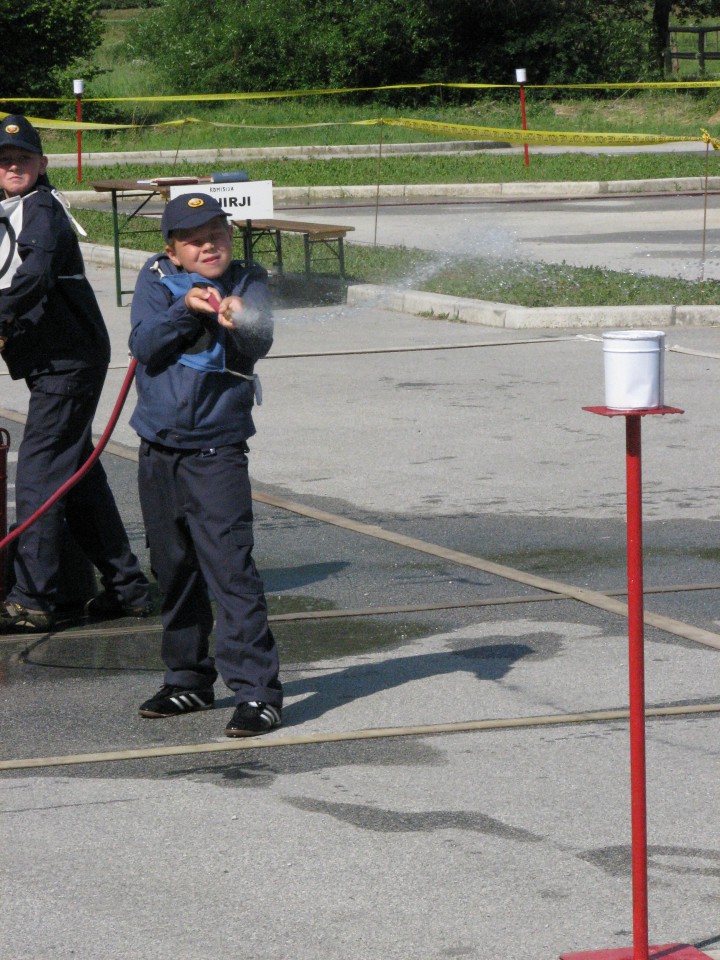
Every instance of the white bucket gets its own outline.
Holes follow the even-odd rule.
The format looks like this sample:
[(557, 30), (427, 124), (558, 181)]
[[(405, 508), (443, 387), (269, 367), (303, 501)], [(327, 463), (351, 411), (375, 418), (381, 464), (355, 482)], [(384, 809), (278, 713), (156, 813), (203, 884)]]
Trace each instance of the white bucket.
[(659, 331), (637, 330), (606, 332), (602, 335), (603, 342), (605, 382), (605, 405), (612, 409), (643, 409), (661, 407), (664, 403), (664, 346), (665, 334)]

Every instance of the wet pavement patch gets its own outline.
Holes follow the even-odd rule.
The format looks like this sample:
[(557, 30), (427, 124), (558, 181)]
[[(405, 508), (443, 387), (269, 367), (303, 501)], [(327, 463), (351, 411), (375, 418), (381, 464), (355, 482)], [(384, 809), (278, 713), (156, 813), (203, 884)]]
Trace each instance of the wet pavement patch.
[(51, 681), (54, 677), (61, 678), (112, 671), (161, 671), (163, 667), (160, 657), (160, 635), (158, 630), (120, 635), (110, 633), (78, 636), (65, 632), (38, 639), (31, 644), (26, 643), (10, 665), (13, 674), (17, 675), (24, 668), (41, 668), (42, 680)]
[(339, 658), (388, 649), (432, 633), (434, 629), (427, 624), (406, 619), (387, 618), (355, 618), (290, 622), (272, 624), (282, 662), (293, 663), (309, 663), (319, 660)]
[(422, 832), (451, 829), (476, 832), (504, 839), (525, 842), (539, 842), (542, 837), (524, 829), (515, 827), (476, 811), (450, 810), (411, 812), (386, 809), (373, 805), (330, 802), (306, 798), (294, 798), (287, 801), (296, 808), (304, 811), (327, 815), (356, 827), (377, 832), (392, 833)]

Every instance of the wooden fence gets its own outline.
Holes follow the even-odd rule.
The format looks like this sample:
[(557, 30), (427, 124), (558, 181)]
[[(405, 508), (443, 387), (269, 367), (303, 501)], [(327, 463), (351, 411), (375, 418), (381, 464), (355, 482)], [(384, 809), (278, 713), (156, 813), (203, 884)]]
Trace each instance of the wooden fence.
[[(720, 25), (699, 27), (673, 27), (669, 30), (667, 45), (665, 51), (665, 66), (667, 73), (678, 72), (679, 60), (684, 59), (696, 61), (698, 65), (698, 73), (704, 74), (707, 60), (720, 60), (717, 36), (720, 32)], [(678, 34), (694, 34), (697, 38), (697, 51), (679, 51), (673, 37)], [(706, 40), (708, 34), (716, 34), (715, 47), (714, 51), (709, 49)]]

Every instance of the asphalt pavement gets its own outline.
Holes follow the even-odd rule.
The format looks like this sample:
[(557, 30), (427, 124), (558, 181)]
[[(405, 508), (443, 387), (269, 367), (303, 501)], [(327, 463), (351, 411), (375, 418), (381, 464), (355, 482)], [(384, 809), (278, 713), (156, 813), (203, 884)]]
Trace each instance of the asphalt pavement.
[[(570, 952), (627, 948), (633, 943), (628, 705), (628, 623), (620, 607), (626, 587), (625, 422), (582, 410), (604, 402), (601, 335), (582, 326), (512, 329), (400, 312), (382, 289), (362, 303), (279, 308), (273, 354), (259, 365), (264, 397), (250, 451), (256, 504), (256, 550), (281, 651), (286, 698), (285, 726), (268, 736), (237, 745), (221, 735), (232, 702), (219, 686), (216, 710), (169, 721), (139, 720), (136, 707), (160, 682), (158, 621), (71, 626), (48, 637), (4, 639), (0, 646), (3, 691), (0, 787), (4, 879), (0, 936), (8, 960), (185, 960), (242, 955), (253, 960), (438, 960), (454, 957), (548, 960)], [(647, 719), (649, 930), (652, 944), (687, 943), (720, 958), (720, 849), (714, 803), (718, 771), (718, 659), (720, 648), (717, 451), (718, 331), (711, 326), (677, 326), (667, 335), (665, 400), (685, 412), (643, 419), (644, 602), (646, 703), (658, 714)], [(103, 459), (137, 553), (148, 561), (134, 485), (136, 438), (128, 424), (132, 395)], [(129, 308), (115, 306), (113, 268), (96, 261), (88, 269), (112, 333), (113, 361), (95, 427), (102, 431), (126, 374)], [(0, 424), (11, 433), (10, 484), (26, 401), (25, 387), (3, 378)]]

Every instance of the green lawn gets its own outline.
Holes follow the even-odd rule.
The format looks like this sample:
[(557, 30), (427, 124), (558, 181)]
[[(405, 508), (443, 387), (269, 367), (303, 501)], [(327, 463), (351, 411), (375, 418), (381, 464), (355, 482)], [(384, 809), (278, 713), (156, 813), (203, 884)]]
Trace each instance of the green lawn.
[[(193, 163), (84, 166), (84, 190), (92, 180), (236, 170), (241, 165), (253, 179), (271, 179), (278, 186), (621, 180), (720, 175), (719, 156), (712, 150), (693, 155), (640, 151), (633, 155), (541, 155), (531, 149), (529, 169), (519, 155), (431, 156), (399, 157), (384, 154), (379, 162), (381, 145), (434, 140), (430, 133), (361, 123), (375, 118), (411, 118), (484, 127), (517, 129), (521, 125), (517, 91), (459, 92), (434, 88), (419, 92), (414, 107), (404, 106), (392, 92), (360, 101), (346, 96), (318, 96), (211, 103), (180, 101), (93, 102), (93, 98), (141, 97), (172, 94), (146, 63), (125, 61), (123, 43), (126, 22), (143, 12), (114, 10), (105, 12), (107, 31), (95, 60), (104, 72), (87, 85), (84, 120), (135, 124), (134, 129), (83, 133), (83, 149), (87, 152), (196, 149), (205, 148), (311, 145), (372, 144), (379, 153), (366, 159), (232, 161), (205, 165)], [(718, 303), (720, 283), (699, 283), (598, 270), (473, 259), (451, 267), (426, 252), (410, 249), (371, 248), (347, 243), (347, 269), (352, 280), (391, 284), (418, 275), (417, 287), (455, 295), (515, 303), (527, 306), (676, 303)], [(526, 87), (528, 128), (537, 130), (609, 133), (649, 133), (699, 137), (702, 128), (720, 136), (720, 90), (609, 91), (594, 97)], [(94, 243), (112, 243), (110, 215), (84, 210), (78, 215)], [(76, 133), (46, 130), (43, 137), (48, 154), (76, 151)], [(289, 270), (302, 270), (302, 243), (287, 237), (283, 248)], [(51, 178), (61, 190), (78, 189), (76, 170), (51, 167)], [(148, 249), (149, 237), (126, 235), (123, 244)], [(160, 124), (189, 117), (202, 121), (173, 127)], [(680, 76), (690, 76), (695, 64), (681, 60)], [(74, 104), (63, 107), (65, 119), (74, 120)], [(719, 60), (708, 67), (708, 75), (720, 69)], [(695, 38), (684, 36), (682, 45), (695, 44)], [(487, 139), (481, 132), (472, 138)]]
[[(694, 282), (677, 279), (632, 274), (596, 268), (584, 268), (475, 257), (449, 263), (446, 258), (410, 247), (376, 247), (345, 242), (346, 272), (350, 281), (383, 284), (411, 283), (413, 288), (462, 297), (511, 303), (529, 307), (668, 304), (717, 304), (720, 300), (720, 283), (712, 281)], [(111, 215), (83, 209), (75, 213), (88, 233), (88, 242), (112, 245)], [(283, 240), (283, 259), (287, 271), (301, 273), (304, 268), (303, 245), (299, 238), (287, 236)], [(123, 247), (145, 250), (161, 249), (163, 244), (159, 233), (123, 234)], [(272, 257), (259, 259), (267, 267), (272, 267)]]

